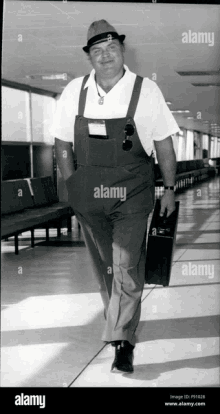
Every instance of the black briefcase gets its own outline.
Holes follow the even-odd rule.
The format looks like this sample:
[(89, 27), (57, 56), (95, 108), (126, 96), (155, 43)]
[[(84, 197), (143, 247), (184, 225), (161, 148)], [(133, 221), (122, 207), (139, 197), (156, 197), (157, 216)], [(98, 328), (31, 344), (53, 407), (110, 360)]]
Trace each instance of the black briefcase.
[(156, 201), (148, 236), (146, 260), (145, 275), (145, 284), (153, 284), (167, 286), (168, 287), (171, 273), (173, 254), (175, 245), (179, 208), (179, 201), (175, 202), (176, 208), (174, 212), (166, 219), (166, 214), (162, 217), (159, 215), (161, 207), (160, 199), (157, 199)]

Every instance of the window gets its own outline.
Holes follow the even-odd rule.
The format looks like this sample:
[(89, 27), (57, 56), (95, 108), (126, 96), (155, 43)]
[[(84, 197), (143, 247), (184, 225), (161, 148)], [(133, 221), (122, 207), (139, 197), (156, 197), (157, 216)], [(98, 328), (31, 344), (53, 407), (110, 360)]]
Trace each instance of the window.
[(218, 142), (219, 138), (217, 137), (213, 137), (212, 135), (211, 140), (210, 156), (210, 158), (216, 158), (218, 157), (217, 153), (218, 154), (219, 143)]
[[(31, 132), (29, 100), (29, 92), (4, 86), (2, 88), (2, 141), (18, 141), (31, 142)], [(53, 136), (49, 133), (49, 129), (53, 120), (56, 107), (56, 99), (39, 94), (31, 93), (31, 114), (32, 126), (33, 142), (39, 142), (51, 144), (53, 145)]]
[(194, 131), (194, 159), (201, 159), (202, 157), (201, 140), (201, 133), (197, 131)]
[(217, 157), (220, 157), (220, 138), (218, 138), (217, 147)]
[(186, 147), (186, 160), (193, 160), (194, 158), (194, 136), (193, 131), (187, 130), (187, 134)]
[(20, 141), (29, 142), (31, 138), (30, 137), (30, 131), (28, 125), (28, 92), (23, 91), (15, 89), (8, 87), (2, 86), (2, 141)]
[(54, 137), (50, 134), (49, 129), (53, 121), (56, 107), (56, 101), (54, 98), (33, 93), (31, 93), (32, 120), (33, 142), (41, 142), (54, 145)]
[(203, 134), (202, 137), (202, 158), (204, 159), (208, 159), (209, 149), (209, 135), (205, 134)]
[(178, 143), (177, 160), (177, 161), (181, 161), (186, 160), (186, 133), (187, 133), (185, 129), (183, 129), (179, 135)]

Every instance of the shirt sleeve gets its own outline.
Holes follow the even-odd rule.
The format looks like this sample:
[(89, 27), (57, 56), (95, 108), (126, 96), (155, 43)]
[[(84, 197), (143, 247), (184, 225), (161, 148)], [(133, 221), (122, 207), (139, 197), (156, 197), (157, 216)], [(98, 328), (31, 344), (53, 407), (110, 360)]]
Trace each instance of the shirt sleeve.
[(152, 134), (151, 139), (157, 141), (162, 140), (169, 136), (174, 134), (180, 131), (180, 130), (176, 121), (166, 103), (163, 94), (155, 82), (155, 87), (152, 94)]
[(75, 117), (77, 114), (77, 109), (78, 99), (76, 99), (79, 94), (74, 94), (74, 88), (67, 85), (63, 91), (57, 103), (57, 107), (55, 113), (52, 125), (50, 129), (50, 133), (55, 137), (61, 140), (73, 143), (74, 141), (74, 133)]

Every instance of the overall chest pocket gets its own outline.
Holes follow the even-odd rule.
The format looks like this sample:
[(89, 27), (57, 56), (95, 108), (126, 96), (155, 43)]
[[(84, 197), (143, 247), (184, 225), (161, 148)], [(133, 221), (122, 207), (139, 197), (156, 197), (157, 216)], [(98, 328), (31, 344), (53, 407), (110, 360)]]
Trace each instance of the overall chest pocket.
[(87, 165), (96, 166), (111, 167), (116, 165), (116, 148), (115, 141), (114, 139), (108, 140), (110, 139), (104, 139), (88, 138), (87, 143)]

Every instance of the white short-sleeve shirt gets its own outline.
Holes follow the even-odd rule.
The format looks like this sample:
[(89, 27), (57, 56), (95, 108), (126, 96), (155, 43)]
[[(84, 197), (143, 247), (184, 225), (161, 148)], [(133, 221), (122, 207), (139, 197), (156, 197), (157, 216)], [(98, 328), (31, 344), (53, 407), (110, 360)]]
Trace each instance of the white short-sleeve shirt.
[[(143, 78), (143, 82), (139, 99), (134, 118), (138, 134), (142, 145), (148, 156), (154, 148), (153, 141), (162, 140), (171, 135), (180, 131), (176, 121), (173, 116), (166, 103), (162, 93), (156, 83), (148, 78)], [(130, 71), (128, 67), (124, 65), (126, 71), (124, 75), (112, 89), (106, 94), (99, 85), (98, 88), (100, 95), (104, 97), (104, 104), (99, 106), (98, 102), (99, 96), (97, 90), (95, 79), (95, 69), (92, 70), (84, 88), (88, 88), (85, 108), (84, 117), (95, 119), (103, 119), (122, 118), (126, 117), (134, 85), (136, 78), (136, 74)], [(58, 102), (53, 124), (49, 132), (58, 139), (73, 143), (74, 149), (74, 132), (75, 116), (78, 115), (78, 108), (79, 98), (83, 77), (79, 77), (71, 81), (65, 88), (62, 93)]]

